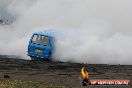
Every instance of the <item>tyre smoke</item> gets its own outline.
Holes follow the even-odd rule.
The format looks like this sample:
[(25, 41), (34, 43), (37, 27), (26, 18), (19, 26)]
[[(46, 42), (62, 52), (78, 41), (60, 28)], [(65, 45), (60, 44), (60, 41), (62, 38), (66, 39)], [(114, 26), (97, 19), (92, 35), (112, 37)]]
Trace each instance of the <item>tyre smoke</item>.
[(131, 10), (132, 6), (131, 7), (132, 1), (130, 0), (112, 0), (108, 1), (104, 0), (11, 0), (7, 0), (3, 1), (1, 0), (0, 2), (1, 12), (0, 16), (5, 16), (5, 18), (12, 19), (14, 20), (13, 24), (9, 25), (0, 25), (0, 41), (1, 39), (0, 46), (0, 53), (3, 54), (20, 55), (25, 58), (30, 58), (26, 56), (27, 50), (28, 41), (33, 32), (41, 31), (48, 29), (55, 29), (56, 32), (61, 31), (56, 40), (56, 46), (55, 51), (53, 56), (55, 60), (68, 61), (83, 63), (113, 64), (132, 64), (131, 60), (132, 56), (131, 52), (132, 48), (132, 24), (131, 26), (132, 20), (132, 14)]

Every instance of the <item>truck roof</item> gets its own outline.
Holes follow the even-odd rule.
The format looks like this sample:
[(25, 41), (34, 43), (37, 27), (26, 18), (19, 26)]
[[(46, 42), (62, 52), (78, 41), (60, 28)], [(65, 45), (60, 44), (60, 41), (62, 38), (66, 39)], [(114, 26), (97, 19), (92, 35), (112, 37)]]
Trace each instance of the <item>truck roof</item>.
[(32, 34), (37, 34), (46, 36), (50, 36), (54, 37), (54, 32), (52, 31), (44, 31), (40, 32), (36, 32)]

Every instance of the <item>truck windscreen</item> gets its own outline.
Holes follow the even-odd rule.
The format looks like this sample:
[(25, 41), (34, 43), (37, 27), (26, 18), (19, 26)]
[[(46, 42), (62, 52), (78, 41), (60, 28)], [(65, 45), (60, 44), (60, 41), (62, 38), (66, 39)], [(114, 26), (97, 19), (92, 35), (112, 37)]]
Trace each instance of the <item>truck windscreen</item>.
[(49, 37), (47, 36), (40, 35), (34, 34), (32, 38), (32, 41), (30, 42), (37, 44), (44, 45), (45, 46), (49, 45)]

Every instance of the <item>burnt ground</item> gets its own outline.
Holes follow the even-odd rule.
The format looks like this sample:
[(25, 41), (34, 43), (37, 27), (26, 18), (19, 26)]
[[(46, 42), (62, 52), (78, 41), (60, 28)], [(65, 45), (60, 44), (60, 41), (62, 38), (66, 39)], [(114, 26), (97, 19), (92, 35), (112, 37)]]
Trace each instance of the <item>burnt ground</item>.
[[(5, 79), (4, 77), (4, 75), (8, 75), (10, 77), (6, 79), (13, 80), (14, 80), (33, 81), (38, 82), (41, 84), (49, 85), (64, 86), (61, 88), (83, 88), (80, 79), (79, 81), (80, 71), (83, 66), (87, 66), (89, 69), (90, 79), (132, 79), (132, 66), (130, 65), (116, 65), (98, 64), (87, 64), (71, 63), (67, 62), (47, 61), (41, 61), (43, 62), (37, 61), (33, 61), (20, 59), (8, 58), (5, 56), (0, 56), (0, 80), (1, 80)], [(85, 88), (132, 88), (132, 86), (88, 86)]]

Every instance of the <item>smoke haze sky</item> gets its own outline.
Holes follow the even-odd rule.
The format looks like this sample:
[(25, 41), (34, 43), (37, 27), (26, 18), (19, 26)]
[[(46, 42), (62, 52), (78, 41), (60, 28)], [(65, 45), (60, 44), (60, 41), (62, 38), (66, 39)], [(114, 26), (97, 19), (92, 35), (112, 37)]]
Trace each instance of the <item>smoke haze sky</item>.
[(67, 61), (79, 62), (90, 63), (94, 63), (117, 64), (132, 64), (132, 59), (131, 61), (132, 55), (131, 53), (132, 47), (132, 1), (130, 0), (4, 0), (0, 0), (0, 16), (6, 18), (15, 20), (12, 25), (4, 26), (0, 26), (0, 54), (11, 54), (20, 55), (28, 59), (26, 55), (28, 41), (32, 33), (37, 31), (44, 30), (47, 28), (55, 29), (63, 32), (63, 36), (57, 40), (56, 45), (56, 50), (54, 54), (54, 58), (58, 60)]

